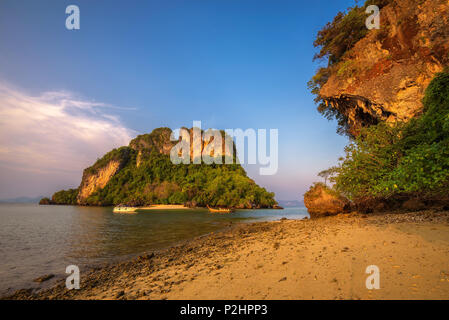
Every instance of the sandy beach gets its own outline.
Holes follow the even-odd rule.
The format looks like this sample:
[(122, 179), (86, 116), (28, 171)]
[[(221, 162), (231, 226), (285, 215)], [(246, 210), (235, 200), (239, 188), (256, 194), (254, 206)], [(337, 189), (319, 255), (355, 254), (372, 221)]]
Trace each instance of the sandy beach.
[[(449, 212), (422, 211), (413, 213), (370, 215), (351, 214), (312, 220), (283, 220), (272, 222), (234, 225), (218, 233), (210, 234), (159, 252), (151, 252), (129, 261), (92, 270), (81, 274), (81, 289), (68, 291), (62, 280), (55, 288), (38, 291), (20, 290), (8, 298), (15, 299), (449, 299)], [(380, 271), (380, 290), (367, 290), (365, 283), (368, 276), (365, 272), (368, 265), (377, 265)]]

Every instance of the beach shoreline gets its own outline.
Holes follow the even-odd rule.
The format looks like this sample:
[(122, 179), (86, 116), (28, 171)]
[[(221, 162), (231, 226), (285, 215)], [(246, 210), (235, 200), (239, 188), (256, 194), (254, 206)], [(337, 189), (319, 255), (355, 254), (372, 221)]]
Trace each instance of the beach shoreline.
[[(394, 213), (373, 215), (347, 214), (319, 219), (285, 220), (234, 225), (222, 231), (202, 236), (162, 251), (149, 252), (134, 259), (87, 271), (81, 271), (81, 290), (67, 290), (63, 279), (54, 288), (38, 290), (19, 290), (7, 299), (216, 299), (449, 299), (449, 212), (427, 210), (413, 213)], [(366, 289), (366, 268), (371, 265), (379, 266), (380, 273), (380, 290), (370, 290)]]

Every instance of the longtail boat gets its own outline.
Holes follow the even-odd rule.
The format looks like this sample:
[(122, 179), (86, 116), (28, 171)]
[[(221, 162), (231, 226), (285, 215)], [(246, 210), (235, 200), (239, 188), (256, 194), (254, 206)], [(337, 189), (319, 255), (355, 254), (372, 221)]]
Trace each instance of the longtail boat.
[(114, 213), (134, 213), (139, 208), (135, 207), (130, 207), (123, 205), (119, 205), (113, 208), (113, 210)]
[(214, 213), (230, 213), (234, 212), (234, 210), (230, 208), (212, 208), (207, 205), (207, 207), (209, 211), (209, 212)]

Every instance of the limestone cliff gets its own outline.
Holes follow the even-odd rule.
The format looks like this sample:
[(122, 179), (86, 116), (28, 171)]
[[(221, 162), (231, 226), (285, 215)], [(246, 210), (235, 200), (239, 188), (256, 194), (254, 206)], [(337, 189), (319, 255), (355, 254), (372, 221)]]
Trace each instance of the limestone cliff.
[(83, 204), (88, 197), (97, 190), (102, 188), (106, 186), (106, 185), (114, 174), (119, 170), (120, 166), (120, 161), (116, 160), (111, 160), (103, 167), (98, 169), (95, 173), (91, 173), (87, 172), (83, 176), (81, 184), (79, 188), (79, 193), (76, 201), (80, 204)]
[(155, 151), (159, 153), (169, 155), (171, 149), (177, 142), (170, 141), (170, 137), (172, 130), (168, 128), (164, 127), (162, 128), (158, 128), (152, 131), (151, 134), (144, 134), (138, 136), (129, 143), (129, 147), (141, 153), (141, 155), (143, 150), (147, 152)]
[(157, 128), (150, 134), (146, 134), (140, 135), (131, 141), (128, 147), (118, 149), (118, 152), (113, 151), (109, 153), (92, 166), (88, 168), (84, 171), (77, 198), (77, 204), (86, 204), (86, 200), (95, 192), (105, 187), (114, 175), (120, 171), (129, 160), (129, 156), (132, 151), (137, 151), (136, 162), (136, 166), (139, 167), (145, 154), (149, 154), (154, 151), (158, 153), (168, 155), (172, 147), (176, 142), (170, 141), (171, 129), (167, 128)]
[(405, 121), (420, 114), (423, 107), (421, 102), (426, 88), (435, 74), (443, 70), (444, 66), (449, 63), (449, 0), (392, 0), (380, 10), (380, 20), (381, 28), (377, 30), (371, 30), (348, 51), (337, 64), (332, 65), (329, 69), (329, 78), (321, 87), (319, 95), (324, 103), (331, 106), (344, 116), (349, 128), (349, 132), (356, 135), (361, 126), (375, 124), (380, 120), (393, 121)]

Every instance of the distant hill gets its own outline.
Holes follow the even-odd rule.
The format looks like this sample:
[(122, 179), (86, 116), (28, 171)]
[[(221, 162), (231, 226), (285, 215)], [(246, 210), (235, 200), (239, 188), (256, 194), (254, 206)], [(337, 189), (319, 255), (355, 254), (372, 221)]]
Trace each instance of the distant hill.
[[(51, 199), (42, 199), (42, 204), (70, 204), (102, 206), (124, 204), (135, 206), (142, 206), (152, 204), (184, 204), (188, 206), (213, 206), (243, 208), (267, 208), (275, 206), (274, 194), (259, 186), (247, 176), (246, 172), (240, 164), (173, 164), (170, 159), (170, 150), (177, 142), (170, 141), (171, 129), (167, 128), (156, 128), (152, 133), (141, 135), (132, 140), (129, 145), (115, 149), (109, 152), (84, 171), (81, 183), (78, 189), (63, 190), (55, 193)], [(203, 142), (203, 149), (208, 143)]]
[(304, 205), (303, 201), (295, 200), (279, 200), (278, 202), (280, 206), (285, 208), (288, 207), (304, 207)]
[(38, 197), (21, 197), (5, 199), (0, 199), (0, 203), (38, 203), (42, 196)]

